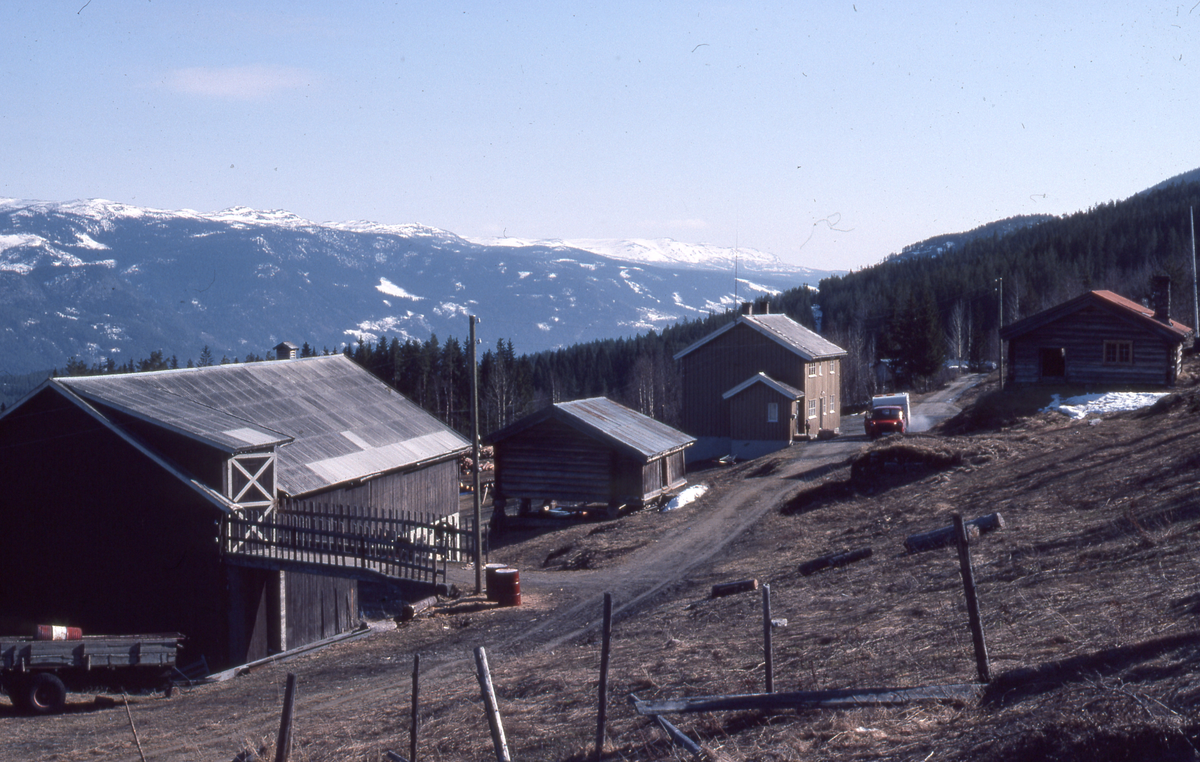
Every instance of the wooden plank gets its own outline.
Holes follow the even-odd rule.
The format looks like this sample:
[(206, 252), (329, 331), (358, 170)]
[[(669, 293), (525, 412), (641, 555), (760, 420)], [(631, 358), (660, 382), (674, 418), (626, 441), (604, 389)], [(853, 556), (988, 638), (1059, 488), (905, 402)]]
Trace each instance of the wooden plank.
[(713, 586), (711, 592), (711, 597), (714, 598), (722, 597), (739, 593), (757, 590), (759, 584), (757, 579), (748, 579), (726, 583), (721, 583)]
[(971, 683), (903, 688), (841, 689), (764, 694), (750, 694), (646, 700), (632, 699), (636, 712), (643, 716), (673, 713), (788, 709), (797, 708), (835, 708), (898, 705), (927, 701), (969, 701), (978, 699), (987, 685)]
[(872, 547), (864, 547), (837, 554), (832, 554), (808, 561), (799, 566), (799, 571), (804, 577), (826, 569), (839, 567), (871, 557), (872, 553)]

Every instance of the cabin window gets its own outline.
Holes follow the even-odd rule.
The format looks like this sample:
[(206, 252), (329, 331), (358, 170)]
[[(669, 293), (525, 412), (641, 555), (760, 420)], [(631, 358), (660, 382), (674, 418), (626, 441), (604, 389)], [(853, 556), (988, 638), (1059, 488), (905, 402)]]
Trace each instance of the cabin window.
[(767, 402), (767, 423), (777, 423), (779, 419), (779, 407), (778, 402)]
[(1107, 364), (1132, 364), (1132, 342), (1128, 341), (1104, 341), (1104, 362)]

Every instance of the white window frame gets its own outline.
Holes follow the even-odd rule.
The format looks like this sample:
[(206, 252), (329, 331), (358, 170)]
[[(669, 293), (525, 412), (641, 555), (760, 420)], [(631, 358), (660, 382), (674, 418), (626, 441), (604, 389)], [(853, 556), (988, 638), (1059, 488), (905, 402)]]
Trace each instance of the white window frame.
[(767, 423), (778, 423), (779, 419), (779, 402), (767, 402)]

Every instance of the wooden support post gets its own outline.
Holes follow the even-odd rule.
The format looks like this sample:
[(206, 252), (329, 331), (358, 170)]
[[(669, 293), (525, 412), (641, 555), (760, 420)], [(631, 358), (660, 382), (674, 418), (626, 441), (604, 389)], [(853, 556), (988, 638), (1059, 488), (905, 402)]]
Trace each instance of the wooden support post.
[(287, 673), (284, 702), (276, 745), (275, 762), (287, 762), (290, 754), (292, 725), (296, 687), (296, 677), (294, 673)]
[(472, 467), (474, 543), (473, 561), (475, 576), (475, 595), (483, 594), (482, 525), (482, 514), (480, 488), (480, 471), (478, 377), (476, 324), (480, 321), (472, 314), (469, 318), (469, 341), (471, 414), (470, 418), (473, 467)]
[(417, 762), (418, 733), (419, 725), (419, 688), (420, 654), (414, 654), (412, 678), (411, 699), (410, 751), (410, 762)]
[(602, 759), (606, 727), (606, 719), (608, 684), (608, 671), (610, 652), (612, 609), (612, 595), (607, 591), (604, 595), (602, 630), (602, 645), (599, 684), (597, 732), (596, 737), (596, 756), (597, 762)]
[(765, 662), (765, 693), (773, 693), (773, 659), (772, 640), (770, 586), (764, 584), (762, 588), (763, 634)]
[(501, 718), (492, 684), (485, 650), (483, 646), (475, 648), (475, 657), (477, 669), (477, 677), (480, 685), (492, 737), (497, 762), (512, 762), (507, 746)]
[(989, 663), (979, 609), (968, 540), (962, 516), (957, 513), (952, 515), (968, 611), (970, 626), (972, 633), (978, 676), (981, 683), (990, 683)]

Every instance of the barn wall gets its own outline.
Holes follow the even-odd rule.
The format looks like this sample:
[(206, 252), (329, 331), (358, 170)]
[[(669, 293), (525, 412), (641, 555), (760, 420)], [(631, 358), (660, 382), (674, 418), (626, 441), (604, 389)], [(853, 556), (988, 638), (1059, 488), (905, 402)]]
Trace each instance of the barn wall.
[(696, 437), (730, 437), (730, 406), (720, 395), (762, 371), (775, 380), (800, 389), (806, 389), (804, 363), (802, 359), (773, 340), (744, 324), (738, 325), (681, 358), (683, 382), (682, 417), (684, 431)]
[(190, 639), (180, 658), (186, 663), (203, 654), (212, 667), (226, 666), (238, 660), (230, 649), (227, 580), (215, 540), (218, 510), (49, 387), (0, 419), (0, 445), (4, 451), (1, 482), (6, 493), (0, 507), (0, 632), (28, 635), (35, 624), (74, 625), (94, 634), (182, 631)]
[(286, 648), (294, 648), (354, 629), (357, 622), (358, 603), (357, 584), (354, 580), (289, 572), (284, 575), (284, 583), (286, 607)]
[[(1045, 382), (1079, 385), (1098, 384), (1163, 386), (1172, 383), (1178, 345), (1104, 309), (1089, 307), (1009, 340), (1009, 380), (1019, 385), (1042, 384), (1041, 353), (1043, 349), (1065, 349), (1065, 377), (1056, 377)], [(1132, 341), (1132, 364), (1104, 363), (1104, 341)]]
[[(554, 499), (566, 502), (607, 502), (613, 493), (618, 458), (610, 446), (587, 436), (575, 429), (552, 418), (506, 438), (495, 444), (495, 488), (497, 497), (504, 499)], [(634, 489), (635, 493), (641, 476), (639, 464)]]
[(459, 506), (459, 473), (457, 460), (452, 459), (413, 471), (388, 474), (371, 480), (357, 486), (334, 489), (314, 495), (305, 495), (304, 499), (316, 502), (369, 507), (380, 511), (399, 510), (436, 514), (442, 516), (457, 513)]

